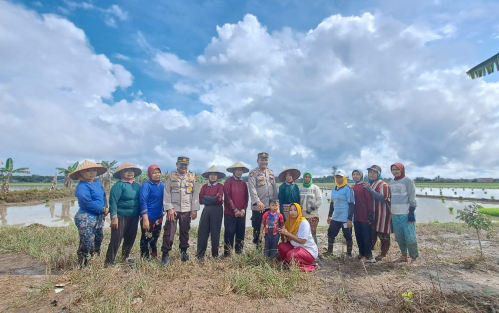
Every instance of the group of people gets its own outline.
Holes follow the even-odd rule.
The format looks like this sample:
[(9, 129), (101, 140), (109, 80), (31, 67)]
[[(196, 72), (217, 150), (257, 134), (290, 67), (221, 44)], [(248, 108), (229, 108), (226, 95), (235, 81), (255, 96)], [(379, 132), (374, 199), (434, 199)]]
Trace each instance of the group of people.
[[(170, 262), (170, 254), (178, 226), (181, 261), (188, 261), (189, 233), (191, 220), (196, 219), (201, 204), (205, 205), (199, 221), (196, 258), (203, 259), (211, 236), (211, 257), (218, 257), (222, 219), (224, 223), (224, 257), (230, 256), (233, 250), (238, 254), (243, 252), (248, 204), (252, 211), (253, 243), (264, 250), (266, 256), (286, 263), (294, 262), (304, 271), (314, 270), (318, 256), (317, 237), (318, 213), (322, 200), (320, 188), (314, 184), (311, 172), (305, 172), (300, 186), (294, 182), (302, 175), (298, 169), (286, 168), (277, 177), (282, 182), (278, 191), (273, 171), (268, 168), (269, 155), (262, 151), (257, 158), (258, 167), (251, 171), (240, 161), (225, 169), (233, 175), (221, 183), (226, 174), (214, 166), (201, 175), (209, 181), (201, 187), (194, 173), (188, 170), (189, 158), (182, 156), (177, 159), (176, 170), (167, 175), (165, 181), (161, 182), (161, 169), (156, 165), (149, 166), (147, 173), (149, 179), (140, 186), (134, 179), (141, 174), (141, 169), (133, 164), (125, 162), (116, 169), (112, 177), (119, 179), (111, 188), (108, 206), (104, 189), (96, 177), (106, 172), (106, 168), (86, 160), (70, 175), (70, 179), (79, 180), (75, 193), (80, 207), (75, 216), (75, 223), (79, 231), (80, 241), (77, 253), (79, 264), (84, 268), (93, 254), (99, 254), (103, 236), (104, 217), (110, 213), (111, 227), (111, 236), (105, 259), (106, 266), (114, 264), (119, 248), (122, 244), (121, 259), (128, 258), (136, 237), (139, 223), (141, 227), (140, 251), (143, 258), (158, 257), (157, 244), (163, 225), (163, 235), (161, 263), (167, 267)], [(356, 184), (349, 188), (344, 171), (338, 171), (335, 175), (336, 186), (332, 190), (328, 222), (328, 249), (326, 254), (332, 254), (335, 238), (341, 228), (347, 242), (347, 255), (352, 256), (352, 226), (354, 226), (359, 249), (359, 257), (365, 262), (373, 262), (386, 256), (390, 243), (390, 234), (392, 226), (401, 250), (400, 261), (407, 261), (407, 249), (412, 261), (418, 257), (414, 223), (415, 197), (414, 184), (405, 174), (403, 164), (395, 163), (391, 168), (395, 178), (390, 187), (381, 178), (381, 167), (374, 165), (368, 169), (369, 182), (363, 182), (362, 171), (354, 170), (351, 175)], [(381, 254), (374, 259), (371, 252), (378, 237), (381, 242)], [(243, 180), (242, 175), (249, 172), (248, 183)]]

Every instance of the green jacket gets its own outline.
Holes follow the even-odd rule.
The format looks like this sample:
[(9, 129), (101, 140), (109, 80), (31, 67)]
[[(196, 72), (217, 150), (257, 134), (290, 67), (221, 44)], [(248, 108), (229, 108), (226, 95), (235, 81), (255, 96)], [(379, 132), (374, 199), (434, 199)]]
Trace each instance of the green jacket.
[(138, 183), (134, 182), (131, 184), (127, 182), (119, 181), (115, 183), (111, 189), (109, 199), (110, 209), (110, 213), (111, 219), (120, 216), (138, 216), (140, 211), (139, 198), (140, 185)]

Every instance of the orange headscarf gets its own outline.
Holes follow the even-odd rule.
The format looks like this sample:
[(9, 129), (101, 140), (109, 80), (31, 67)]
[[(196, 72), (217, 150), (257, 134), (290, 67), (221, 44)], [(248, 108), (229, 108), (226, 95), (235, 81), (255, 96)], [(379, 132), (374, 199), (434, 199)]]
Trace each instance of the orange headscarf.
[(291, 218), (288, 212), (288, 217), (285, 223), (285, 227), (291, 234), (296, 235), (298, 231), (300, 223), (306, 220), (306, 218), (302, 216), (302, 212), (301, 207), (298, 203), (293, 203), (289, 206), (293, 205), (296, 207), (297, 211), (298, 214), (296, 218)]

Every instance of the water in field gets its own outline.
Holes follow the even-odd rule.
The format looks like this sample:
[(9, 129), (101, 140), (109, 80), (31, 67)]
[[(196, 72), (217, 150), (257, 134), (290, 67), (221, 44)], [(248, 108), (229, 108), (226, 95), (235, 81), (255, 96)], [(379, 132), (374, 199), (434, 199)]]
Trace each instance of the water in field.
[(461, 197), (465, 198), (486, 199), (499, 199), (499, 189), (492, 189), (470, 188), (416, 188), (416, 195), (426, 195), (448, 197), (453, 197), (457, 198)]
[[(78, 202), (69, 200), (61, 201), (56, 200), (45, 204), (40, 204), (24, 206), (0, 205), (0, 225), (29, 225), (35, 223), (42, 224), (48, 226), (64, 226), (73, 223), (74, 214), (78, 211)], [(416, 218), (418, 223), (437, 222), (452, 222), (456, 221), (456, 211), (462, 209), (467, 205), (472, 203), (469, 201), (447, 200), (443, 201), (439, 199), (417, 197), (417, 203)], [(320, 221), (319, 225), (327, 225), (326, 222), (329, 209), (329, 203), (330, 191), (323, 189), (323, 201), (319, 211)], [(246, 220), (247, 227), (251, 227), (251, 211), (249, 208)], [(196, 220), (192, 221), (192, 226), (197, 226), (202, 212), (202, 208)], [(499, 207), (499, 204), (481, 203), (486, 207)], [(453, 206), (453, 211), (448, 209)]]
[[(46, 189), (50, 188), (51, 184), (44, 183), (46, 184), (32, 184), (26, 185), (18, 184), (10, 185), (9, 188), (10, 191), (22, 190), (37, 189)], [(63, 184), (58, 184), (57, 188), (63, 188)]]

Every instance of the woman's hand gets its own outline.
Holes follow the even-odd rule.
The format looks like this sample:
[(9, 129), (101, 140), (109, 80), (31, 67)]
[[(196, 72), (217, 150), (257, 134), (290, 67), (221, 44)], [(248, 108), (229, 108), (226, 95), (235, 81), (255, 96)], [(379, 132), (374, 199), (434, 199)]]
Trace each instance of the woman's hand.
[(150, 226), (149, 220), (147, 214), (144, 214), (142, 217), (142, 228), (147, 231), (149, 231), (150, 227)]
[(191, 211), (191, 219), (194, 220), (197, 218), (197, 211)]
[(279, 233), (282, 235), (287, 236), (290, 234), (288, 230), (284, 227), (283, 227), (279, 229)]
[(103, 211), (104, 216), (107, 216), (109, 212), (109, 208), (104, 208), (104, 213)]
[(110, 225), (112, 230), (117, 230), (118, 228), (118, 218), (116, 217), (111, 220), (111, 225)]
[(333, 218), (329, 217), (327, 219), (327, 224), (331, 224), (332, 219)]
[(347, 220), (347, 228), (352, 228), (352, 221), (351, 220)]

